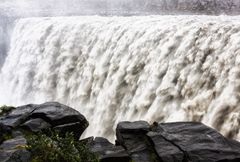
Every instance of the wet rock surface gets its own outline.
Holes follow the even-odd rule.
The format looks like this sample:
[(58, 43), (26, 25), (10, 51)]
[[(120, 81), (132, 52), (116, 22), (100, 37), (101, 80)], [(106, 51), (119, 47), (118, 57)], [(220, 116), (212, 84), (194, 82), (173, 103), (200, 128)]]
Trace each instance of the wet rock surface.
[[(240, 162), (240, 143), (224, 137), (215, 130), (201, 123), (193, 122), (161, 123), (155, 123), (151, 125), (145, 121), (138, 121), (134, 122), (121, 122), (117, 125), (116, 132), (116, 142), (114, 145), (106, 139), (101, 137), (90, 137), (80, 141), (84, 142), (90, 151), (98, 155), (100, 162)], [(24, 132), (33, 133), (48, 129), (54, 129), (60, 131), (63, 135), (67, 132), (72, 132), (76, 140), (79, 140), (79, 138), (88, 125), (88, 122), (84, 116), (77, 111), (64, 105), (55, 102), (43, 103), (45, 104), (35, 105), (32, 104), (18, 107), (5, 114), (0, 117), (0, 162), (18, 162), (22, 161), (26, 162), (31, 161), (31, 153), (26, 150), (26, 140), (24, 136)]]
[(220, 161), (236, 161), (236, 160), (240, 161), (240, 143), (233, 143), (214, 130), (200, 123), (196, 123), (192, 122), (192, 123), (181, 122), (179, 123), (170, 123), (166, 124), (166, 123), (159, 124), (156, 131), (165, 139), (170, 142), (177, 147), (185, 154), (184, 161), (189, 161), (193, 162), (198, 161), (207, 161), (211, 162), (211, 161), (215, 162)]
[(116, 134), (117, 137), (115, 146), (106, 139), (102, 138), (89, 138), (88, 141), (90, 150), (98, 154), (102, 162), (114, 161), (129, 162), (131, 161), (136, 162), (236, 162), (240, 161), (240, 143), (226, 138), (213, 129), (201, 123), (191, 122), (163, 123), (150, 125), (144, 121), (138, 121), (134, 122), (122, 122), (117, 125)]
[(147, 132), (150, 131), (150, 126), (147, 122), (143, 121), (140, 121), (136, 122), (123, 122), (117, 125), (117, 143), (118, 143), (124, 147), (128, 152), (130, 154), (131, 158), (134, 162), (145, 162), (158, 161), (157, 157), (155, 155), (150, 143), (149, 142), (146, 135)]
[(159, 161), (160, 162), (233, 162), (240, 161), (240, 143), (238, 142), (227, 139), (219, 133), (213, 129), (208, 127), (202, 123), (192, 122), (163, 123), (158, 124), (156, 123), (148, 127), (147, 122), (139, 121), (137, 122), (123, 122), (118, 124), (117, 129), (117, 143), (121, 144), (127, 151), (133, 161), (149, 162), (147, 161), (155, 162)]
[(43, 130), (47, 128), (51, 128), (59, 130), (64, 134), (68, 131), (69, 131), (73, 132), (76, 137), (76, 138), (80, 138), (81, 135), (88, 125), (88, 122), (84, 116), (74, 109), (56, 102), (47, 102), (49, 103), (39, 104), (41, 105), (31, 104), (27, 105), (18, 107), (6, 115), (0, 118), (0, 125), (13, 129), (23, 129), (28, 131), (37, 132)]

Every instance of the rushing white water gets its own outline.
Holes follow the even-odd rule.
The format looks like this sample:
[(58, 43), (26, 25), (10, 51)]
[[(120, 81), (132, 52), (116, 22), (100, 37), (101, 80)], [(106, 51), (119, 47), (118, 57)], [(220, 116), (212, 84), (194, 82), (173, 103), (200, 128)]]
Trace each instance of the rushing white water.
[(163, 122), (178, 121), (201, 121), (221, 131), (225, 136), (240, 140), (240, 17), (177, 16), (114, 17), (108, 17), (91, 16), (87, 17), (29, 18), (19, 20), (14, 30), (10, 50), (0, 74), (0, 95), (1, 103), (18, 105), (28, 103), (39, 103), (47, 101), (57, 101), (74, 107), (84, 114), (91, 123), (85, 135), (103, 136), (113, 138), (113, 134), (116, 124), (122, 120), (142, 120)]

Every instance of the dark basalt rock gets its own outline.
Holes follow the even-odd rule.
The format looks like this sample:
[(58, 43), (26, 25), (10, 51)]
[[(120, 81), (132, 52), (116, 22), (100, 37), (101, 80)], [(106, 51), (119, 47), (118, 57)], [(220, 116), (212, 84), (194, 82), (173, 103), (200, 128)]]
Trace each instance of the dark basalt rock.
[(213, 129), (206, 126), (201, 123), (191, 122), (179, 122), (177, 123), (165, 123), (159, 124), (156, 131), (164, 138), (180, 149), (185, 155), (185, 161), (194, 162), (231, 162), (240, 161), (240, 143), (230, 141), (224, 137), (219, 133)]
[(208, 127), (201, 123), (191, 122), (165, 123), (148, 126), (146, 122), (138, 121), (140, 122), (123, 122), (118, 124), (117, 129), (117, 143), (123, 146), (127, 151), (130, 155), (133, 161), (146, 162), (240, 162), (240, 144), (239, 142), (227, 139), (219, 133), (213, 129)]
[[(201, 123), (193, 122), (161, 123), (155, 123), (151, 125), (144, 121), (138, 121), (134, 122), (121, 122), (117, 125), (116, 134), (117, 139), (115, 145), (109, 142), (107, 139), (99, 137), (95, 138), (91, 137), (80, 141), (85, 143), (91, 152), (95, 153), (99, 156), (100, 162), (240, 162), (240, 143), (229, 139), (227, 139), (215, 130)], [(75, 110), (64, 105), (54, 102), (50, 102), (45, 104), (35, 105), (32, 104), (18, 107), (0, 117), (0, 162), (18, 162), (22, 161), (26, 162), (30, 161), (31, 154), (22, 146), (26, 145), (26, 140), (24, 137), (24, 133), (30, 133), (37, 132), (48, 129), (60, 130), (60, 135), (64, 136), (66, 132), (72, 132), (77, 141), (88, 125), (88, 123), (84, 116)]]
[(135, 122), (123, 122), (119, 123), (116, 130), (117, 138), (117, 143), (121, 145), (127, 150), (130, 155), (132, 160), (135, 162), (156, 162), (160, 160), (158, 156), (156, 156), (155, 152), (150, 143), (146, 134), (150, 131), (150, 126), (147, 122), (143, 121), (139, 121)]
[(12, 133), (11, 128), (2, 124), (0, 124), (0, 143), (1, 143), (5, 140), (4, 136), (7, 135), (11, 134)]
[(37, 118), (35, 119), (31, 119), (27, 121), (23, 124), (22, 123), (21, 128), (34, 132), (38, 132), (40, 131), (51, 127), (51, 125), (42, 119), (41, 118)]
[(31, 161), (30, 156), (31, 158), (30, 152), (23, 148), (26, 144), (26, 140), (24, 137), (24, 133), (28, 132), (29, 133), (38, 132), (43, 131), (47, 129), (52, 129), (60, 131), (60, 135), (64, 136), (68, 132), (72, 132), (76, 140), (78, 140), (83, 132), (88, 126), (88, 122), (82, 114), (75, 110), (59, 103), (54, 102), (51, 102), (38, 105), (31, 104), (23, 106), (18, 107), (15, 109), (13, 109), (8, 113), (0, 117), (0, 162), (26, 162)]
[(2, 117), (0, 117), (0, 124), (13, 128), (16, 128), (17, 127), (26, 121), (27, 121), (28, 118), (34, 110), (34, 105), (25, 105), (27, 106), (22, 106), (17, 108), (13, 110), (8, 114)]
[(77, 111), (69, 107), (56, 102), (49, 102), (42, 104), (38, 105), (32, 104), (27, 105), (18, 107), (17, 108), (12, 110), (9, 114), (0, 118), (0, 125), (14, 129), (25, 129), (29, 131), (36, 132), (43, 130), (47, 128), (56, 128), (56, 129), (61, 131), (62, 134), (64, 134), (68, 131), (73, 133), (77, 139), (79, 138), (88, 125), (88, 122), (84, 116)]
[(177, 147), (169, 141), (164, 138), (161, 134), (154, 132), (149, 132), (147, 135), (152, 143), (152, 145), (153, 145), (157, 155), (161, 161), (166, 162), (183, 162), (184, 160), (184, 153)]
[(109, 142), (107, 139), (99, 137), (94, 138), (96, 139), (90, 138), (85, 140), (87, 140), (87, 145), (92, 152), (97, 154), (99, 156), (100, 162), (130, 162), (130, 157), (129, 155), (122, 146), (116, 146)]
[(30, 117), (33, 118), (41, 117), (51, 124), (52, 126), (56, 126), (66, 124), (79, 122), (83, 124), (84, 130), (88, 125), (88, 123), (85, 117), (77, 111), (67, 106), (63, 105), (59, 103), (53, 102), (48, 102), (48, 103), (37, 105), (32, 106), (35, 107), (33, 112), (32, 112)]
[(30, 152), (23, 148), (19, 148), (17, 147), (22, 147), (26, 145), (26, 140), (23, 136), (19, 136), (12, 139), (4, 141), (0, 146), (0, 161), (3, 162), (29, 162), (31, 161), (31, 157)]
[(145, 121), (128, 122), (126, 121), (127, 122), (122, 122), (117, 125), (116, 133), (117, 139), (117, 141), (118, 143), (123, 145), (125, 143), (124, 136), (128, 134), (138, 134), (140, 135), (145, 134), (150, 131), (150, 125)]

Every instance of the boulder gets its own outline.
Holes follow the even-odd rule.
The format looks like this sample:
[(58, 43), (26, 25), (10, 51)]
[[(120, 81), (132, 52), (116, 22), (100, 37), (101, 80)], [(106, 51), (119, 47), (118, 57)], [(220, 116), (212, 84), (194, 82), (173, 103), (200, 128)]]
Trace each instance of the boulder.
[(159, 157), (157, 156), (156, 155), (155, 151), (150, 143), (146, 134), (150, 131), (150, 126), (147, 122), (143, 121), (138, 121), (136, 122), (122, 122), (117, 125), (116, 133), (117, 137), (117, 144), (122, 145), (127, 151), (130, 155), (131, 159), (135, 162), (155, 162), (160, 161)]
[[(240, 143), (227, 139), (215, 130), (201, 123), (193, 122), (179, 122), (175, 123), (163, 123), (158, 125), (156, 132), (162, 137), (168, 141), (174, 146), (175, 146), (184, 153), (184, 161), (193, 162), (233, 162), (240, 161)], [(160, 149), (161, 145), (157, 148)]]
[(27, 145), (24, 135), (25, 133), (29, 134), (37, 132), (44, 131), (48, 129), (52, 129), (60, 131), (60, 135), (64, 136), (66, 132), (72, 132), (76, 140), (78, 140), (83, 132), (88, 126), (88, 122), (82, 114), (75, 110), (69, 107), (56, 102), (47, 102), (49, 103), (39, 104), (40, 105), (33, 104), (17, 107), (15, 109), (11, 109), (8, 113), (3, 114), (0, 118), (0, 162), (26, 162), (31, 161), (31, 153), (23, 147)]
[(117, 141), (119, 144), (123, 144), (127, 141), (124, 140), (124, 136), (128, 134), (138, 134), (140, 135), (145, 134), (150, 131), (150, 126), (146, 121), (142, 121), (130, 122), (124, 121), (126, 122), (120, 122), (117, 126), (116, 131)]
[(240, 162), (240, 143), (229, 139), (227, 139), (215, 130), (201, 123), (193, 122), (162, 123), (159, 124), (155, 123), (150, 127), (147, 122), (142, 121), (136, 122), (122, 122), (118, 124), (116, 132), (117, 132), (117, 144), (123, 146), (130, 155), (131, 159), (136, 162), (204, 162)]
[(56, 102), (47, 102), (49, 103), (39, 104), (40, 105), (35, 104), (31, 104), (23, 106), (18, 107), (14, 109), (8, 114), (0, 118), (0, 125), (3, 125), (4, 127), (8, 127), (12, 129), (24, 129), (29, 131), (36, 132), (43, 130), (47, 128), (51, 128), (56, 129), (61, 131), (61, 134), (65, 134), (67, 132), (73, 132), (74, 135), (76, 139), (79, 139), (84, 130), (88, 127), (88, 122), (84, 116), (77, 111), (69, 107)]

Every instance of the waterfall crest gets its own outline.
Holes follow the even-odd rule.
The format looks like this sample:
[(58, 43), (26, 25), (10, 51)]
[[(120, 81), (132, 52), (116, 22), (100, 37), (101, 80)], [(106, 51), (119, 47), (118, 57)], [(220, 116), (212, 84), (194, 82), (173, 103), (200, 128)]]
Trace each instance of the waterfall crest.
[(6, 104), (17, 105), (29, 103), (39, 103), (47, 101), (57, 101), (74, 107), (86, 116), (90, 122), (90, 126), (85, 135), (91, 134), (113, 138), (114, 129), (118, 121), (127, 120), (131, 121), (141, 119), (151, 122), (156, 121), (160, 122), (185, 121), (200, 121), (215, 128), (228, 137), (240, 140), (240, 21), (238, 17), (178, 16), (150, 16), (128, 17), (116, 17), (84, 16), (82, 17), (34, 18), (27, 18), (19, 20), (16, 24), (11, 42), (10, 50), (1, 70), (0, 77), (0, 104)]

